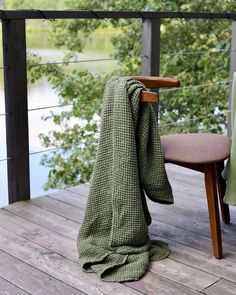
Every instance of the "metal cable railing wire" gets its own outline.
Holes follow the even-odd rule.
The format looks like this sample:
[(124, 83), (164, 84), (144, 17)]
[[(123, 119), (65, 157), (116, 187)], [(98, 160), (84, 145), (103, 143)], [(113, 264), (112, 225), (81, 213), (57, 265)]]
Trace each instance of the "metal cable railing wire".
[[(29, 109), (28, 112), (33, 111), (48, 109), (59, 107), (73, 106), (75, 104), (69, 103), (67, 104), (57, 105), (49, 106), (34, 108), (33, 109)], [(77, 104), (85, 104), (90, 103), (96, 101), (102, 101), (102, 99), (94, 98), (96, 99), (91, 99), (87, 101), (81, 101), (75, 103)], [(75, 99), (79, 99), (77, 98), (73, 98), (73, 100)]]
[[(188, 89), (204, 87), (210, 87), (215, 85), (220, 86), (226, 84), (224, 85), (228, 85), (233, 81), (231, 80), (223, 80), (225, 81), (220, 81), (204, 84), (195, 85), (189, 86), (178, 87), (169, 89), (161, 89), (160, 92), (161, 93), (172, 91), (180, 90), (184, 90)], [(28, 112), (40, 110), (63, 107), (69, 106), (73, 106), (73, 103), (69, 103), (67, 104), (55, 105), (28, 109)], [(76, 102), (76, 104), (84, 104), (89, 103), (95, 101), (101, 101), (101, 99), (94, 98), (96, 99), (87, 100), (89, 101)], [(4, 116), (8, 115), (6, 113), (2, 113), (0, 116)], [(74, 99), (76, 99), (75, 97)]]
[(215, 50), (213, 47), (213, 50), (209, 50), (195, 51), (177, 52), (169, 53), (161, 53), (161, 55), (187, 55), (204, 54), (211, 54), (222, 53), (226, 53), (235, 52), (236, 50), (236, 49), (230, 49), (232, 50), (224, 49), (219, 49)]
[[(59, 149), (65, 148), (72, 147), (71, 144), (70, 146), (60, 147), (48, 149), (43, 150), (34, 152), (30, 152), (29, 155), (33, 155), (47, 152), (55, 151)], [(10, 157), (6, 157), (8, 158), (4, 158), (0, 159), (0, 162), (11, 160), (13, 159)]]
[(0, 159), (0, 162), (11, 160), (11, 158), (9, 157), (7, 158)]
[[(179, 87), (168, 89), (162, 89), (161, 88), (160, 93), (164, 92), (180, 90), (185, 90), (189, 88), (209, 87), (216, 85), (218, 86), (225, 85), (223, 84), (227, 85), (233, 80), (228, 80), (224, 81), (221, 81), (204, 84), (195, 85), (189, 86)], [(59, 107), (73, 106), (75, 104), (70, 103), (68, 104), (57, 105), (41, 107), (30, 109), (27, 111), (34, 111), (48, 109)], [(85, 104), (90, 103), (96, 101), (102, 101), (102, 99), (94, 98), (96, 99), (87, 100), (89, 101), (76, 102), (76, 104)], [(73, 100), (75, 99), (79, 99), (77, 98), (73, 98)]]
[(69, 103), (70, 104), (55, 105), (50, 106), (40, 107), (36, 108), (28, 109), (28, 112), (33, 111), (41, 110), (55, 108), (60, 107), (73, 106), (73, 104)]
[(63, 149), (61, 148), (57, 147), (59, 148), (55, 148), (47, 149), (35, 152), (30, 152), (29, 155), (33, 155), (43, 153), (52, 151), (60, 149)]
[[(91, 62), (110, 61), (114, 61), (117, 59), (113, 58), (103, 58), (101, 59), (94, 59), (82, 60), (68, 61), (50, 62), (33, 64), (29, 64), (26, 66), (39, 66), (52, 65), (63, 64), (82, 63)], [(214, 54), (218, 53), (235, 52), (236, 50), (236, 49), (227, 50), (225, 49), (216, 49), (218, 50), (199, 51), (180, 52), (166, 53), (161, 53), (161, 55), (168, 55), (173, 56), (182, 55), (186, 55), (205, 54)], [(142, 55), (141, 58), (143, 57), (147, 57), (144, 55)]]
[(211, 116), (211, 114), (207, 114), (209, 115), (199, 116), (194, 118), (186, 119), (183, 120), (178, 122), (178, 120), (176, 123), (176, 121), (165, 123), (167, 124), (159, 124), (158, 127), (160, 128), (176, 125), (181, 125), (192, 121), (196, 121), (200, 119), (206, 118)]
[[(91, 62), (110, 61), (114, 61), (117, 59), (113, 58), (102, 58), (100, 59), (94, 59), (80, 60), (68, 61), (50, 62), (41, 63), (33, 64), (27, 64), (28, 67), (36, 66), (55, 65), (60, 64), (64, 64), (83, 63)], [(223, 50), (205, 51), (200, 51), (182, 52), (165, 53), (161, 53), (161, 55), (186, 55), (203, 54), (209, 54), (231, 52), (236, 51), (236, 49), (228, 50), (221, 49)], [(146, 56), (142, 56), (140, 57), (144, 57)]]
[(30, 152), (29, 155), (33, 155), (47, 152), (55, 151), (63, 149), (66, 149), (71, 148), (76, 146), (74, 145), (67, 145), (63, 146), (54, 148), (48, 149), (43, 150), (34, 152)]
[(207, 87), (216, 86), (228, 85), (233, 81), (231, 80), (222, 80), (224, 81), (219, 81), (210, 83), (194, 85), (180, 87), (176, 87), (168, 89), (160, 89), (160, 91), (158, 92), (162, 93), (172, 91), (183, 90), (195, 88)]
[[(65, 61), (60, 61), (40, 63), (32, 64), (27, 64), (28, 67), (41, 66), (51, 65), (64, 64), (82, 63), (93, 62), (108, 61), (112, 61), (117, 60), (114, 58), (103, 58), (99, 59), (89, 59), (83, 60)], [(235, 50), (234, 48), (230, 50), (224, 49), (210, 50), (204, 51), (206, 50), (199, 51), (195, 51), (177, 52), (172, 52), (168, 53), (168, 52), (161, 53), (161, 55), (168, 55), (173, 56), (182, 55), (186, 55), (205, 54), (209, 54), (224, 53), (228, 52), (228, 53), (232, 52), (236, 52), (236, 48)], [(6, 67), (4, 66), (0, 66), (0, 69), (4, 69)], [(144, 57), (146, 56), (142, 56), (140, 57)]]
[[(98, 59), (89, 59), (83, 60), (61, 61), (50, 62), (27, 64), (27, 67), (41, 66), (52, 65), (66, 64), (83, 63), (95, 62), (106, 61), (112, 61), (117, 60), (114, 58), (102, 58)], [(5, 66), (0, 66), (0, 69), (4, 69), (7, 67)]]
[(27, 64), (28, 67), (39, 66), (52, 65), (65, 64), (82, 63), (94, 62), (107, 61), (112, 61), (117, 59), (114, 58), (103, 58), (99, 59), (92, 59), (82, 60), (66, 61), (50, 62), (43, 63), (31, 64)]
[[(170, 92), (169, 91), (183, 90), (195, 88), (206, 87), (210, 87), (215, 85), (218, 86), (224, 85), (228, 85), (233, 81), (231, 80), (224, 80), (226, 81), (221, 81), (204, 84), (195, 85), (189, 86), (179, 87), (168, 89), (162, 89), (161, 88), (160, 93)], [(28, 109), (28, 112), (40, 110), (56, 108), (71, 106), (75, 105), (73, 103), (69, 103), (67, 104), (55, 105)], [(87, 100), (89, 101), (76, 102), (76, 104), (85, 104), (90, 103), (94, 101), (103, 101), (100, 99), (94, 98), (96, 99)], [(5, 116), (8, 114), (2, 113), (4, 114), (0, 114), (0, 116)]]

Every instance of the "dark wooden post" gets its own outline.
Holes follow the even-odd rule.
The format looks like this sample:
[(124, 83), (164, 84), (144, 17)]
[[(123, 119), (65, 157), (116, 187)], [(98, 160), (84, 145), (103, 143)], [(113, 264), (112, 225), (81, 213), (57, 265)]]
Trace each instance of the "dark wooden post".
[[(231, 79), (232, 81), (234, 72), (236, 72), (236, 21), (233, 21), (232, 23), (231, 44), (230, 63), (230, 81)], [(232, 125), (231, 116), (231, 112), (229, 112), (228, 115), (228, 125), (227, 127), (228, 135), (231, 136), (233, 126)], [(230, 82), (229, 93), (229, 111), (232, 111), (231, 104), (231, 96), (232, 86), (232, 82)]]
[[(160, 26), (161, 20), (159, 19), (143, 19), (142, 28), (142, 39), (141, 62), (141, 75), (155, 76), (159, 76), (160, 64)], [(158, 105), (157, 103), (153, 103), (153, 107), (157, 116), (158, 116)]]
[(5, 98), (6, 118), (7, 156), (9, 160), (8, 161), (8, 185), (9, 203), (29, 199), (30, 197), (29, 156), (28, 123), (27, 83), (26, 58), (26, 47), (25, 24), (25, 20), (5, 20), (2, 22), (3, 42), (4, 77)]
[(157, 76), (159, 75), (160, 59), (160, 19), (143, 19), (142, 30), (142, 37), (141, 70), (141, 75)]

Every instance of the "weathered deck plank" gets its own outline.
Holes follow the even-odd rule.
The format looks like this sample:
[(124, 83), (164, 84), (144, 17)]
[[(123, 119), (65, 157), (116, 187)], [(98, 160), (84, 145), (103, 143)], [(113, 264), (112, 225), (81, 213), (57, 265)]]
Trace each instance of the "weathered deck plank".
[(59, 234), (52, 231), (46, 228), (26, 220), (23, 218), (15, 216), (10, 213), (2, 211), (0, 214), (0, 221), (1, 227), (21, 237), (25, 238), (25, 239), (48, 249), (66, 257), (71, 260), (77, 261), (77, 254), (76, 247), (75, 243), (71, 243), (71, 239)]
[(64, 217), (76, 222), (82, 222), (84, 213), (84, 211), (69, 204), (55, 200), (52, 199), (47, 196), (43, 196), (39, 198), (35, 198), (31, 200), (30, 199), (30, 203), (36, 205), (41, 208), (45, 208), (49, 211), (55, 213), (60, 216)]
[(32, 222), (47, 228), (58, 233), (66, 236), (72, 238), (74, 238), (78, 233), (79, 228), (77, 223), (61, 216), (59, 216), (54, 213), (48, 211), (44, 209), (38, 207), (27, 202), (25, 202), (23, 206), (22, 206), (21, 202), (16, 202), (18, 203), (15, 203), (10, 206), (4, 208), (3, 210), (13, 213), (17, 216), (22, 217), (27, 220), (32, 221)]
[(0, 275), (5, 279), (11, 282), (19, 288), (24, 290), (31, 294), (45, 295), (45, 290), (48, 294), (69, 295), (81, 295), (85, 293), (75, 289), (74, 288), (59, 281), (37, 269), (14, 257), (0, 250)]
[(0, 295), (8, 295), (12, 294), (13, 295), (13, 294), (22, 295), (27, 295), (31, 294), (19, 288), (14, 285), (1, 277), (0, 278)]
[(223, 279), (220, 280), (211, 286), (205, 289), (204, 292), (205, 294), (214, 295), (235, 295), (236, 291), (236, 284)]
[[(178, 261), (183, 263), (208, 272), (227, 279), (236, 280), (236, 264), (231, 262), (230, 264), (224, 259), (220, 261), (211, 256), (211, 252), (205, 253), (201, 251), (191, 248), (188, 246), (169, 240), (164, 237), (154, 236), (155, 238), (159, 238), (168, 242), (171, 248), (171, 253), (170, 257)], [(21, 209), (20, 203), (13, 204), (5, 209), (20, 216), (25, 216), (25, 212), (27, 212), (27, 219), (32, 221), (47, 228), (60, 234), (70, 238), (75, 239), (77, 235), (79, 227), (79, 224), (75, 222), (71, 222), (66, 225), (64, 217), (57, 216), (53, 213), (50, 213), (46, 224), (40, 216), (45, 216), (46, 210), (37, 207), (29, 204), (28, 203)], [(65, 230), (61, 232), (61, 224), (65, 224)], [(17, 220), (19, 224), (22, 224), (21, 220)], [(56, 219), (57, 223), (56, 225), (54, 221)], [(16, 228), (15, 231), (20, 232)], [(36, 219), (35, 216), (39, 216)]]
[[(97, 276), (93, 274), (87, 274), (83, 273), (78, 264), (63, 256), (58, 254), (55, 252), (30, 241), (15, 234), (0, 227), (0, 250), (4, 249), (12, 256), (18, 260), (25, 263), (31, 269), (27, 270), (30, 272), (32, 267), (42, 272), (46, 273), (48, 277), (62, 281), (63, 283), (83, 292), (90, 295), (100, 295), (102, 292), (106, 294), (113, 294), (113, 291), (120, 289), (120, 294), (138, 295), (139, 293), (121, 284), (111, 283), (105, 283), (99, 280)], [(66, 293), (66, 288), (64, 293), (63, 292), (64, 287), (61, 286), (62, 293), (46, 293), (46, 294), (75, 294), (73, 293)], [(41, 288), (44, 295), (45, 293), (45, 289), (42, 284)], [(61, 244), (62, 248), (67, 246)], [(26, 281), (31, 279), (26, 277)]]
[[(45, 228), (19, 217), (16, 217), (12, 214), (5, 212), (0, 212), (0, 224), (8, 230), (38, 245), (46, 248), (71, 260), (76, 263), (78, 263), (76, 248), (76, 236), (74, 239), (70, 239), (62, 235), (60, 235)], [(200, 290), (205, 287), (210, 285), (219, 279), (215, 276), (190, 267), (175, 261), (168, 262), (171, 267), (165, 267), (165, 262), (160, 261), (152, 263), (151, 271), (161, 276), (165, 277), (183, 285), (186, 285), (193, 288), (193, 289)], [(22, 204), (23, 207), (23, 201)]]
[[(152, 238), (163, 240), (168, 243), (171, 251), (167, 259), (151, 263), (149, 270), (139, 281), (122, 284), (101, 282), (95, 274), (83, 273), (79, 265), (76, 246), (76, 240), (83, 217), (89, 190), (89, 183), (30, 200), (32, 201), (14, 203), (0, 210), (0, 259), (3, 258), (4, 264), (0, 268), (0, 282), (4, 287), (0, 291), (7, 290), (4, 294), (52, 294), (125, 294), (129, 295), (146, 294), (182, 294), (195, 294), (199, 293), (210, 294), (234, 294), (236, 285), (236, 207), (231, 208), (232, 223), (228, 225), (222, 224), (224, 259), (218, 260), (212, 256), (212, 250), (203, 176), (199, 173), (183, 170), (182, 174), (174, 166), (168, 165), (168, 175), (174, 191), (175, 204), (170, 206), (148, 202), (153, 221), (149, 231)], [(10, 263), (14, 263), (15, 267), (12, 271), (15, 275), (15, 279), (11, 280), (11, 270), (7, 266), (8, 257)], [(33, 283), (42, 277), (41, 283)], [(27, 281), (27, 272), (31, 272)], [(55, 289), (60, 287), (60, 293)], [(22, 273), (18, 272), (23, 267)]]
[(191, 295), (198, 294), (199, 292), (189, 289), (183, 286), (179, 289), (177, 284), (174, 284), (170, 281), (164, 278), (156, 276), (151, 273), (147, 273), (138, 281), (126, 283), (125, 284), (138, 290), (139, 290), (145, 294), (156, 295), (156, 294), (169, 295)]

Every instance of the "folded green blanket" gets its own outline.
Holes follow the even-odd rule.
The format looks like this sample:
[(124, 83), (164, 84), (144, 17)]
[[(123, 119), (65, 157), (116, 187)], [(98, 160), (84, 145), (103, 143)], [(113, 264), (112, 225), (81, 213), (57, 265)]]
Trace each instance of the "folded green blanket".
[(236, 205), (236, 119), (235, 121), (236, 113), (236, 73), (235, 71), (233, 78), (231, 97), (231, 115), (232, 137), (232, 141), (230, 157), (225, 168), (223, 172), (223, 176), (226, 181), (227, 179), (226, 192), (224, 198), (224, 203), (231, 205)]
[(108, 82), (105, 89), (101, 115), (100, 135), (95, 163), (90, 183), (89, 195), (84, 219), (77, 240), (78, 251), (81, 265), (84, 271), (97, 273), (103, 281), (122, 281), (137, 280), (146, 272), (150, 260), (159, 260), (168, 256), (169, 252), (168, 245), (162, 241), (150, 241), (148, 233), (148, 225), (152, 222), (147, 205), (145, 195), (152, 201), (167, 204), (174, 204), (171, 187), (168, 181), (165, 169), (157, 123), (153, 108), (150, 103), (140, 103), (139, 99), (141, 91), (146, 89), (142, 83), (128, 77), (122, 78), (115, 77)]

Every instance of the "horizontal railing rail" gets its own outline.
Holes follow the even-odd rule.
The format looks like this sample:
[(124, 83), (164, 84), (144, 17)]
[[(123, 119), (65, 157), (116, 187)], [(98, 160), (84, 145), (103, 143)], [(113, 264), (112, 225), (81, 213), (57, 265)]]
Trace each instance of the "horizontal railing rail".
[(231, 13), (223, 12), (225, 13), (207, 12), (181, 12), (159, 11), (111, 11), (89, 10), (85, 11), (77, 10), (60, 10), (56, 11), (48, 10), (0, 10), (0, 19), (4, 20), (11, 19), (17, 20), (30, 19), (47, 19), (52, 20), (57, 18), (64, 19), (77, 19), (75, 18), (84, 19), (115, 19), (126, 18), (159, 19), (171, 19), (175, 18), (188, 19), (216, 19), (220, 20), (225, 19), (236, 20), (236, 13)]
[[(192, 87), (207, 87), (213, 85), (220, 85), (224, 83), (229, 85), (229, 94), (231, 88), (233, 73), (236, 69), (236, 13), (195, 12), (129, 11), (106, 11), (90, 10), (86, 11), (66, 10), (60, 11), (38, 10), (0, 10), (0, 18), (2, 22), (3, 56), (3, 64), (0, 68), (4, 73), (5, 105), (5, 114), (0, 114), (1, 118), (5, 116), (6, 124), (6, 131), (7, 153), (6, 157), (0, 161), (7, 161), (8, 177), (8, 187), (9, 203), (30, 199), (29, 155), (56, 150), (51, 149), (30, 153), (29, 149), (28, 126), (28, 112), (55, 107), (61, 107), (66, 105), (47, 106), (28, 110), (27, 87), (27, 67), (31, 66), (41, 66), (57, 64), (64, 64), (95, 61), (93, 60), (43, 62), (36, 64), (27, 64), (26, 59), (26, 39), (25, 20), (30, 19), (54, 20), (59, 19), (102, 19), (100, 20), (125, 18), (134, 19), (142, 19), (142, 34), (140, 58), (141, 60), (141, 75), (159, 76), (160, 60), (160, 54), (170, 54), (168, 55), (180, 54), (184, 55), (226, 53), (227, 50), (219, 50), (191, 52), (165, 53), (160, 53), (160, 38), (161, 32), (160, 28), (162, 19), (203, 19), (228, 20), (232, 22), (232, 29), (231, 48), (228, 52), (230, 55), (230, 69), (229, 80), (199, 85), (185, 86), (178, 89), (183, 90)], [(96, 59), (101, 62), (108, 60), (113, 60), (110, 58)], [(173, 122), (168, 122), (160, 127), (165, 127)], [(154, 109), (158, 109), (154, 103)], [(161, 91), (171, 91), (167, 89)], [(229, 135), (230, 133), (230, 123), (229, 125)], [(92, 101), (80, 102), (87, 103)], [(229, 114), (229, 123), (230, 121), (230, 111)]]

